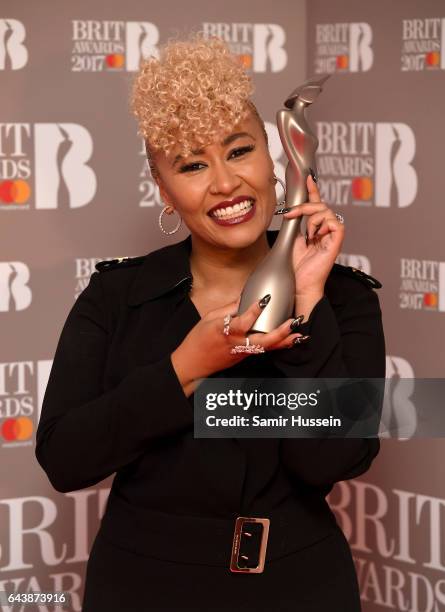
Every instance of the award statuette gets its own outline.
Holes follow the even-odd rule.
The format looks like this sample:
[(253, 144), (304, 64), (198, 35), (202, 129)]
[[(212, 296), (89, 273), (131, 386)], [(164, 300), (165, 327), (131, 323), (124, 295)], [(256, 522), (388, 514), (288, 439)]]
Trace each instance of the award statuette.
[[(291, 219), (284, 218), (276, 240), (270, 251), (249, 277), (241, 295), (238, 314), (244, 312), (253, 302), (258, 301), (266, 294), (272, 295), (270, 302), (257, 319), (249, 332), (267, 332), (271, 331), (293, 315), (295, 299), (295, 280), (292, 262), (292, 252), (295, 239), (300, 229), (301, 218)], [(282, 144), (289, 161), (286, 170), (286, 196), (283, 206), (292, 207), (308, 201), (308, 194), (306, 182), (309, 173), (316, 177), (315, 153), (318, 145), (318, 140), (308, 125), (305, 115), (305, 108), (314, 102), (322, 90), (322, 85), (330, 75), (309, 80), (292, 92), (285, 102), (285, 108), (277, 112), (277, 124)]]

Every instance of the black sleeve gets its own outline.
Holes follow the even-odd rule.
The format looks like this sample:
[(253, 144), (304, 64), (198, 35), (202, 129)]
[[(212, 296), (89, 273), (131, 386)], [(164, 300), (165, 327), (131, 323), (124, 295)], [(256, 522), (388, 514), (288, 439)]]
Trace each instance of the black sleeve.
[(95, 484), (132, 461), (147, 449), (150, 440), (172, 434), (193, 424), (193, 408), (185, 394), (175, 372), (169, 355), (152, 364), (137, 367), (114, 388), (105, 393), (102, 385), (110, 332), (107, 328), (107, 309), (100, 274), (96, 272), (91, 277), (89, 285), (78, 297), (70, 312), (61, 332), (43, 401), (42, 410), (36, 436), (36, 457), (56, 490), (64, 492), (80, 489)]
[[(305, 378), (319, 377), (328, 378), (385, 378), (385, 346), (380, 306), (376, 292), (355, 279), (342, 279), (342, 286), (332, 305), (326, 294), (315, 306), (308, 320), (301, 327), (301, 333), (311, 335), (309, 342), (290, 348), (271, 352), (275, 365), (286, 377)], [(281, 459), (284, 466), (296, 478), (312, 486), (327, 486), (341, 480), (351, 479), (367, 471), (380, 449), (380, 439), (376, 438), (316, 438), (282, 439), (281, 444)]]

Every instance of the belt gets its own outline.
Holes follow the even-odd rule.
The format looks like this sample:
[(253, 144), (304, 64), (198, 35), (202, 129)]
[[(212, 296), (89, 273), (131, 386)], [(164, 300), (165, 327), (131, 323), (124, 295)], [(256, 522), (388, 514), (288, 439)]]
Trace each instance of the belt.
[(267, 513), (267, 517), (261, 516), (235, 516), (231, 519), (177, 515), (135, 506), (115, 493), (112, 488), (99, 531), (109, 541), (123, 548), (151, 557), (179, 563), (221, 566), (239, 573), (262, 573), (266, 561), (277, 559), (326, 537), (339, 528), (325, 500), (318, 500), (318, 504), (302, 513), (302, 509), (297, 500), (293, 500)]

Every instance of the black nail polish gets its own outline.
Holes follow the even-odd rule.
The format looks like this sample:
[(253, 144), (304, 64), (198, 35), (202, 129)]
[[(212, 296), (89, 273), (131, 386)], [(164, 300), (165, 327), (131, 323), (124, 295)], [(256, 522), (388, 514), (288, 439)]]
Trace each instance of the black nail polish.
[(271, 298), (271, 296), (270, 294), (266, 294), (259, 302), (259, 306), (262, 308), (264, 308), (269, 302)]
[(304, 318), (304, 315), (299, 315), (291, 322), (290, 327), (293, 332), (302, 322)]
[(318, 178), (313, 169), (309, 167), (309, 169), (311, 176), (315, 183), (317, 183)]
[(305, 335), (307, 336), (303, 336), (295, 338), (294, 342), (292, 343), (297, 344), (301, 344), (307, 342), (310, 338), (312, 336), (308, 335)]
[(284, 214), (290, 211), (292, 209), (288, 208), (282, 208), (280, 209), (279, 209), (274, 213), (275, 215), (280, 214)]

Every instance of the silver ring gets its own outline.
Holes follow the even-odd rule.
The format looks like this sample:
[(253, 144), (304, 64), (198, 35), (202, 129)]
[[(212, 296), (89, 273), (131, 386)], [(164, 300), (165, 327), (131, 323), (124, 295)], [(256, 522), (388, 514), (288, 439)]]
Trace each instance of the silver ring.
[(340, 224), (344, 224), (344, 217), (339, 213), (335, 213), (335, 216), (338, 221)]
[(230, 354), (244, 353), (255, 354), (260, 353), (264, 353), (265, 351), (264, 347), (260, 345), (250, 344), (249, 336), (246, 336), (246, 343), (243, 345), (236, 345), (230, 349)]
[(230, 333), (230, 323), (232, 316), (231, 314), (226, 314), (224, 318), (224, 326), (223, 331), (224, 335), (229, 335)]

